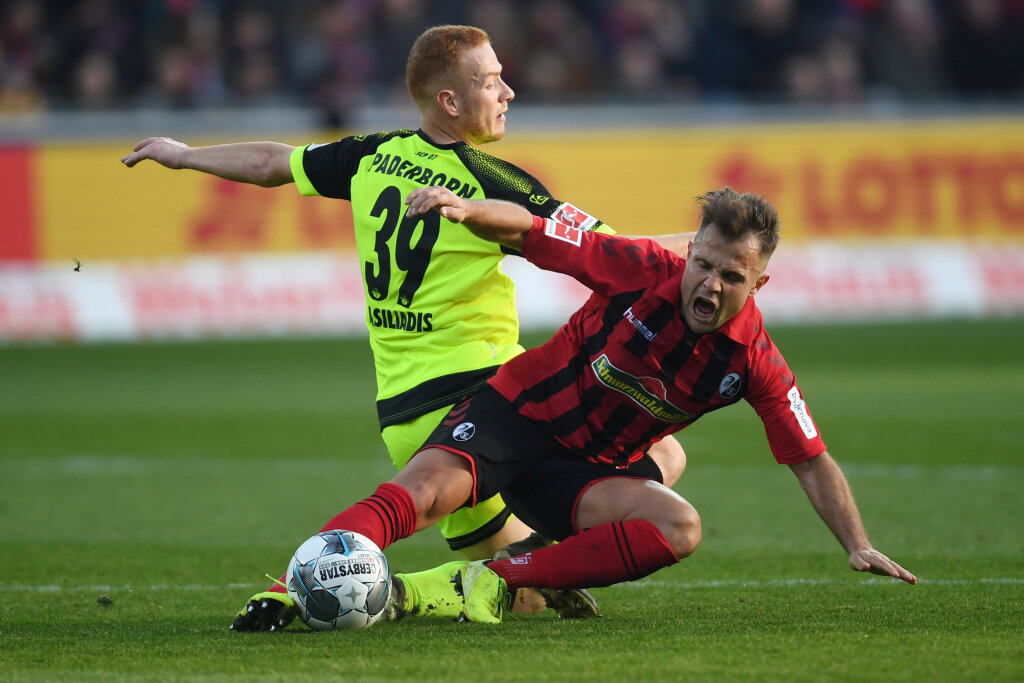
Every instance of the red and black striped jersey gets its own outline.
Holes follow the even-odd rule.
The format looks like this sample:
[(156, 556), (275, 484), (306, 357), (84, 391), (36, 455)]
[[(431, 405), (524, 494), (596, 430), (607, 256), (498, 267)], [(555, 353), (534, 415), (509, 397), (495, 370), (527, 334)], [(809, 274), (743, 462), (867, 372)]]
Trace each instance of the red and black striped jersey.
[(507, 362), (489, 382), (525, 416), (543, 425), (559, 442), (589, 460), (623, 466), (640, 458), (650, 444), (691, 424), (703, 414), (746, 399), (763, 420), (771, 450), (779, 463), (793, 464), (818, 455), (826, 449), (788, 365), (764, 329), (761, 315), (751, 297), (739, 313), (717, 331), (701, 335), (688, 331), (681, 314), (680, 281), (687, 262), (648, 239), (639, 240), (578, 230), (550, 219), (535, 217), (533, 229), (526, 235), (523, 256), (541, 268), (570, 275), (593, 290), (592, 296), (548, 342)]

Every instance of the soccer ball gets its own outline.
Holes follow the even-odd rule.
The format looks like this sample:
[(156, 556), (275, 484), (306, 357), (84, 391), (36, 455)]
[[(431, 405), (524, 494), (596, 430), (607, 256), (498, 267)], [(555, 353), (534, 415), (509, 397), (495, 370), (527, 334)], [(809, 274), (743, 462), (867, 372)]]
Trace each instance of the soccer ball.
[(287, 593), (298, 609), (300, 618), (313, 630), (362, 629), (375, 623), (382, 615), (391, 593), (392, 583), (388, 562), (378, 547), (366, 537), (358, 533), (342, 530), (320, 532), (306, 541), (296, 551), (286, 573)]

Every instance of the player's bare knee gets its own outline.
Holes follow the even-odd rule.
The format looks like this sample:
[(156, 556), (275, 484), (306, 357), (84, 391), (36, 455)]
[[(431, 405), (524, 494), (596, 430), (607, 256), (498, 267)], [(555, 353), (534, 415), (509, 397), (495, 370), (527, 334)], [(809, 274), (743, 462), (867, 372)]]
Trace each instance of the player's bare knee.
[(418, 495), (412, 495), (416, 502), (420, 520), (424, 520), (429, 524), (435, 523), (444, 517), (452, 513), (466, 503), (472, 494), (472, 480), (458, 476), (454, 472), (452, 476), (433, 479), (425, 482)]
[(392, 482), (400, 485), (408, 492), (414, 503), (420, 523), (418, 527), (422, 524), (430, 524), (436, 522), (443, 514), (439, 516), (438, 507), (439, 493), (433, 480), (429, 478), (411, 478), (406, 477), (403, 481), (396, 477)]
[(702, 538), (701, 523), (699, 515), (693, 506), (682, 500), (681, 503), (672, 507), (659, 521), (658, 525), (676, 556), (681, 559), (690, 555), (695, 551)]

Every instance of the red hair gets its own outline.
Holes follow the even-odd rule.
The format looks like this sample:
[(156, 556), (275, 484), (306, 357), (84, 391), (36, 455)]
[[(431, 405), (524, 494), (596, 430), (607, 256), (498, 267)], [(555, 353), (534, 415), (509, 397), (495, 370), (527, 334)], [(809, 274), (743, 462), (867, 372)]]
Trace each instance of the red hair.
[(414, 99), (432, 99), (439, 88), (439, 84), (450, 80), (455, 72), (464, 53), (484, 43), (489, 43), (489, 36), (484, 30), (475, 27), (456, 25), (443, 25), (430, 28), (418, 37), (411, 48), (406, 67), (406, 80), (409, 91)]

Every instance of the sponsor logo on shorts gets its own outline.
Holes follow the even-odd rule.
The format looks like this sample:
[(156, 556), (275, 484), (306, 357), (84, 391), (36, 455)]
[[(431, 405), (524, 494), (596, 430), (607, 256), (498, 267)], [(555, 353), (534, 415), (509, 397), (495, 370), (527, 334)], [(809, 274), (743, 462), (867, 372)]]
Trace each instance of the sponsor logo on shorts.
[(583, 230), (591, 230), (597, 222), (596, 218), (568, 203), (562, 203), (551, 216), (552, 219), (569, 226)]
[(549, 218), (545, 222), (545, 235), (567, 242), (576, 246), (580, 246), (583, 232), (579, 229)]
[(794, 386), (787, 394), (790, 404), (790, 408), (807, 439), (812, 439), (818, 435), (816, 427), (806, 407), (805, 403), (800, 396), (798, 388)]
[(610, 388), (626, 395), (656, 418), (669, 422), (690, 422), (696, 418), (680, 409), (667, 400), (665, 387), (659, 379), (651, 377), (636, 377), (614, 366), (604, 354), (603, 354), (592, 362), (591, 367), (600, 382)]
[(719, 388), (719, 395), (724, 399), (729, 399), (735, 397), (740, 391), (742, 387), (742, 378), (737, 372), (731, 372), (721, 380)]
[(453, 429), (452, 438), (458, 441), (467, 441), (475, 435), (475, 425), (470, 422), (462, 422)]

